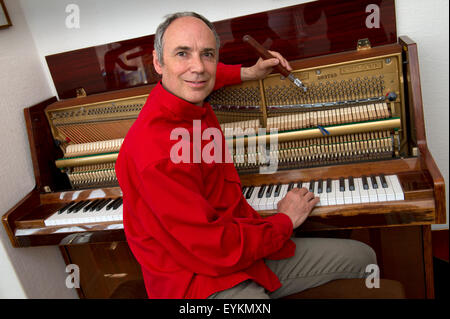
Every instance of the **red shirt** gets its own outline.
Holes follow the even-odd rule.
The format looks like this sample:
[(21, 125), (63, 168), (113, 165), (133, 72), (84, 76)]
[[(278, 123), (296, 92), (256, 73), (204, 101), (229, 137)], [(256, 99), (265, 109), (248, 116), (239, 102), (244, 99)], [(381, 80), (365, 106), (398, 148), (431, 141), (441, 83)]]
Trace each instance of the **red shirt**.
[[(281, 285), (277, 277), (264, 263), (264, 258), (280, 260), (294, 255), (295, 245), (290, 239), (293, 227), (290, 218), (282, 212), (264, 219), (248, 204), (242, 194), (239, 177), (232, 163), (208, 163), (203, 160), (199, 163), (194, 163), (193, 120), (201, 120), (201, 133), (208, 127), (221, 128), (209, 103), (205, 102), (202, 108), (172, 95), (159, 83), (151, 92), (138, 118), (129, 131), (122, 145), (116, 165), (116, 174), (123, 192), (124, 208), (123, 217), (124, 229), (129, 246), (141, 266), (148, 296), (152, 298), (206, 298), (215, 292), (227, 289), (250, 278), (270, 291), (278, 289)], [(171, 149), (180, 139), (171, 140), (170, 135), (176, 127), (190, 133), (190, 140), (186, 141), (191, 153), (189, 163), (174, 163), (170, 156)], [(240, 83), (240, 66), (228, 66), (218, 63), (215, 89), (225, 85)], [(215, 144), (222, 144), (224, 154), (228, 151), (221, 130), (219, 138), (215, 140)], [(211, 138), (201, 142), (202, 147), (211, 142)]]

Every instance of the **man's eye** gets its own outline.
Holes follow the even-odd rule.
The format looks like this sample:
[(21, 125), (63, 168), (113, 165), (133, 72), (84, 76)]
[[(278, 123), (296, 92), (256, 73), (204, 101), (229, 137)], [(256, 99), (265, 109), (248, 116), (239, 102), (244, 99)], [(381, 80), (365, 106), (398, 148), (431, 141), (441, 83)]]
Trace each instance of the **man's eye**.
[(176, 55), (179, 56), (186, 56), (186, 52), (182, 51), (179, 52), (178, 51)]
[(214, 53), (210, 52), (205, 52), (204, 55), (206, 57), (214, 57)]

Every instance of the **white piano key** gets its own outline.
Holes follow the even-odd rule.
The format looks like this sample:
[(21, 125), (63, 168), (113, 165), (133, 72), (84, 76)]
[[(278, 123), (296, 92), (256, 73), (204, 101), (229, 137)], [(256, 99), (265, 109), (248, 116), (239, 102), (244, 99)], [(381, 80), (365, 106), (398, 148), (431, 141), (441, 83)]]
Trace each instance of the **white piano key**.
[[(315, 197), (319, 197), (320, 200), (320, 198), (318, 192), (318, 182), (319, 181), (315, 180), (314, 185), (314, 189), (312, 191)], [(318, 206), (323, 206), (321, 202), (320, 201), (315, 205)]]
[(389, 187), (385, 188), (386, 196), (386, 200), (388, 201), (392, 201), (396, 200), (395, 195), (392, 184), (390, 178), (387, 178), (385, 175), (385, 179), (388, 186)]
[(356, 178), (353, 179), (354, 186), (354, 190), (352, 191), (350, 191), (352, 196), (352, 201), (354, 204), (361, 203), (361, 197), (359, 189), (359, 186), (356, 181)]
[(378, 198), (376, 189), (373, 188), (373, 186), (372, 181), (370, 177), (369, 178), (368, 176), (367, 181), (369, 187), (368, 191), (369, 197), (369, 202), (373, 203), (374, 202), (378, 202)]
[(44, 224), (48, 226), (54, 226), (66, 224), (68, 219), (70, 219), (70, 217), (68, 213), (68, 210), (65, 210), (63, 213), (59, 214), (59, 209), (58, 211), (44, 221)]
[(258, 203), (259, 201), (259, 200), (257, 196), (260, 188), (260, 186), (256, 186), (248, 202), (251, 207), (256, 210), (257, 201)]
[(339, 180), (333, 180), (332, 183), (333, 187), (335, 191), (336, 203), (338, 205), (344, 204), (344, 192), (341, 192), (340, 189), (339, 184)]
[(367, 190), (364, 189), (363, 185), (362, 178), (355, 178), (355, 188), (357, 183), (357, 185), (360, 196), (361, 203), (366, 203), (370, 202), (369, 198), (369, 194)]
[(395, 194), (395, 199), (398, 200), (404, 200), (404, 194), (400, 183), (397, 176), (395, 175), (388, 175), (390, 176), (385, 176), (386, 178), (389, 177), (390, 180)]
[(325, 179), (322, 183), (322, 193), (318, 193), (318, 181), (317, 184), (317, 193), (319, 197), (320, 200), (317, 206), (328, 206), (328, 197), (326, 191), (326, 181)]
[[(329, 205), (337, 205), (336, 198), (335, 190), (335, 186), (332, 180), (331, 183), (331, 192), (327, 193), (328, 206)], [(325, 186), (325, 190), (326, 192), (326, 188)]]
[(267, 200), (266, 193), (268, 189), (268, 188), (267, 184), (266, 186), (263, 193), (261, 198), (260, 199), (258, 203), (258, 209), (256, 210), (266, 210), (266, 206)]
[(383, 202), (387, 201), (386, 197), (386, 193), (384, 188), (382, 186), (381, 180), (379, 176), (375, 176), (378, 186), (377, 190), (376, 188), (378, 200), (379, 202)]
[(278, 202), (284, 198), (287, 192), (288, 186), (288, 184), (283, 184), (281, 187), (279, 195), (276, 199), (275, 197), (274, 204), (276, 208), (278, 203)]
[(274, 206), (275, 197), (274, 197), (276, 185), (273, 185), (273, 188), (270, 196), (267, 200), (266, 204), (267, 210), (277, 209), (276, 208), (276, 206)]
[(345, 186), (344, 197), (344, 204), (351, 204), (353, 203), (352, 199), (352, 195), (350, 190), (349, 187), (349, 181), (346, 177), (346, 179), (344, 179)]

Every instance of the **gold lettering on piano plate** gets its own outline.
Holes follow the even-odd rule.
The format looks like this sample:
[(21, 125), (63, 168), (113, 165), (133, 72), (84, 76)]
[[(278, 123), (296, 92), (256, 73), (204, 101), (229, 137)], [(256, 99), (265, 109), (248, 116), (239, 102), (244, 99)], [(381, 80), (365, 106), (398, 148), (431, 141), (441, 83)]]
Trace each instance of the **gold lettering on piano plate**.
[(352, 65), (350, 65), (344, 66), (340, 68), (340, 73), (343, 74), (355, 73), (360, 72), (378, 69), (384, 68), (381, 61), (373, 61), (375, 62), (370, 62)]

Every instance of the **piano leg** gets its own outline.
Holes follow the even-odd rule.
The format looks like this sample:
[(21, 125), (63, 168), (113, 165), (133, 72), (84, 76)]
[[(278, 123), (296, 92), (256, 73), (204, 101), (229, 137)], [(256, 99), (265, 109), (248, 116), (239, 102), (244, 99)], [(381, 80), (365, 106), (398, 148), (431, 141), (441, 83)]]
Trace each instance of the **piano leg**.
[(426, 299), (434, 299), (435, 297), (434, 282), (433, 261), (432, 242), (431, 225), (426, 225), (422, 227), (423, 250), (424, 258), (425, 275), (426, 287)]

